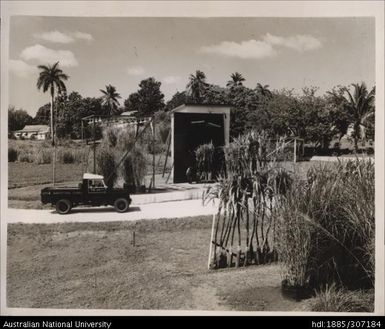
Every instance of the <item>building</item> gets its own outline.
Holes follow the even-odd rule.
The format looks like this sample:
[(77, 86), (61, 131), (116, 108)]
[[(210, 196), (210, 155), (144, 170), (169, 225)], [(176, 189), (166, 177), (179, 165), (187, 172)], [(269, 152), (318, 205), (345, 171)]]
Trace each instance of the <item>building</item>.
[(192, 164), (196, 148), (201, 145), (212, 142), (216, 147), (228, 145), (230, 136), (230, 106), (222, 105), (210, 105), (184, 104), (176, 108), (171, 111), (171, 155), (173, 166), (173, 179), (174, 183), (187, 182), (186, 171)]
[(18, 139), (28, 139), (45, 140), (49, 138), (50, 134), (50, 129), (48, 125), (27, 125), (21, 130), (15, 131), (13, 132), (14, 136)]

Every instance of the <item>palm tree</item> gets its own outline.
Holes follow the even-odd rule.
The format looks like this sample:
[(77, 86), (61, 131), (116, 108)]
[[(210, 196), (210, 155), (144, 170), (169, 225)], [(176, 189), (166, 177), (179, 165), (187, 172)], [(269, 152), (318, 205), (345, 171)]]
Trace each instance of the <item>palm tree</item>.
[(199, 70), (197, 70), (195, 74), (196, 75), (190, 74), (189, 81), (187, 85), (188, 94), (191, 95), (194, 100), (198, 102), (201, 101), (203, 95), (208, 85), (206, 82), (206, 77), (205, 73)]
[(66, 92), (66, 87), (64, 83), (69, 77), (68, 75), (64, 74), (62, 70), (58, 68), (59, 62), (57, 62), (51, 66), (41, 65), (37, 66), (41, 71), (38, 78), (37, 82), (37, 86), (38, 90), (43, 89), (43, 93), (50, 89), (51, 100), (50, 105), (50, 125), (52, 145), (55, 146), (54, 129), (54, 122), (53, 120), (54, 116), (53, 111), (54, 113), (54, 103), (55, 87), (59, 95)]
[(259, 83), (257, 83), (256, 89), (257, 93), (263, 97), (263, 98), (270, 99), (272, 98), (272, 93), (269, 89), (269, 85), (263, 85)]
[(368, 120), (374, 115), (375, 86), (369, 93), (364, 81), (360, 84), (352, 84), (354, 90), (352, 95), (348, 88), (344, 89), (347, 94), (347, 97), (345, 97), (346, 103), (346, 108), (349, 113), (353, 119), (353, 135), (355, 152), (357, 153), (358, 149), (358, 141), (361, 136), (361, 130), (367, 127)]
[(233, 88), (233, 87), (242, 86), (245, 79), (240, 73), (236, 72), (232, 74), (231, 75), (231, 80), (230, 80), (227, 82), (226, 87)]
[(53, 149), (52, 160), (52, 180), (54, 186), (55, 184), (55, 173), (56, 151), (55, 141), (54, 118), (54, 103), (55, 87), (59, 95), (66, 92), (66, 87), (64, 83), (69, 77), (68, 75), (64, 74), (62, 70), (58, 67), (60, 62), (56, 62), (54, 65), (50, 66), (42, 65), (37, 66), (41, 71), (38, 78), (37, 82), (37, 86), (38, 90), (43, 89), (43, 92), (50, 90), (51, 99), (50, 104), (50, 130)]
[(120, 105), (118, 99), (122, 98), (121, 97), (119, 93), (117, 93), (116, 88), (110, 84), (106, 86), (106, 90), (104, 90), (100, 89), (100, 90), (103, 94), (102, 98), (103, 100), (102, 104), (107, 106), (109, 109), (110, 115), (112, 115), (116, 112), (119, 105)]

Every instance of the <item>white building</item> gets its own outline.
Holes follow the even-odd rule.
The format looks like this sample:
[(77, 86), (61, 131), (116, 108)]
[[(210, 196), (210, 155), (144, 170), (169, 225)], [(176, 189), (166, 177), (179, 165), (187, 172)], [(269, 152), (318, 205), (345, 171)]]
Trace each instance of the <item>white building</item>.
[(18, 139), (23, 139), (21, 138), (28, 139), (45, 140), (49, 137), (50, 133), (50, 129), (48, 125), (27, 125), (21, 130), (15, 131), (13, 132), (14, 136)]

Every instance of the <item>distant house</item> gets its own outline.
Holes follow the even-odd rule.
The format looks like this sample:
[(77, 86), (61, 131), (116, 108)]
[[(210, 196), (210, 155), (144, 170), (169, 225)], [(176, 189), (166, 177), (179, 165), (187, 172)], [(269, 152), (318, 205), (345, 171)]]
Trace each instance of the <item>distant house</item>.
[(21, 130), (15, 131), (13, 132), (14, 136), (18, 139), (27, 139), (46, 140), (50, 135), (50, 129), (48, 125), (27, 125)]

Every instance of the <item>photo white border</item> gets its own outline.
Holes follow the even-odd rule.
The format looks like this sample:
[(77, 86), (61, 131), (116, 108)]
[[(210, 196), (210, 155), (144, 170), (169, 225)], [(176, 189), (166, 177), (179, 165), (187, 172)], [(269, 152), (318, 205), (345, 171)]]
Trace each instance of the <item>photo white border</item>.
[(376, 217), (376, 271), (375, 294), (375, 313), (365, 313), (371, 315), (385, 315), (384, 282), (384, 167), (384, 147), (385, 143), (384, 134), (384, 1), (178, 1), (20, 1), (1, 1), (1, 181), (1, 215), (0, 219), (1, 233), (0, 315), (89, 315), (93, 316), (110, 315), (278, 315), (360, 315), (364, 313), (329, 313), (307, 312), (235, 312), (199, 311), (167, 311), (151, 310), (147, 311), (131, 310), (109, 310), (95, 309), (91, 310), (73, 309), (50, 309), (10, 308), (6, 307), (6, 266), (7, 224), (6, 220), (8, 200), (8, 176), (7, 147), (8, 142), (7, 131), (7, 114), (9, 91), (8, 80), (9, 30), (10, 16), (17, 15), (45, 16), (128, 17), (264, 17), (375, 17), (376, 53), (376, 127), (375, 149), (376, 189), (375, 209)]

